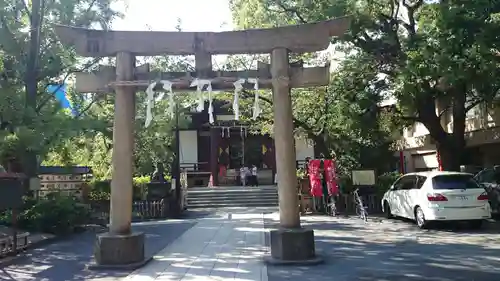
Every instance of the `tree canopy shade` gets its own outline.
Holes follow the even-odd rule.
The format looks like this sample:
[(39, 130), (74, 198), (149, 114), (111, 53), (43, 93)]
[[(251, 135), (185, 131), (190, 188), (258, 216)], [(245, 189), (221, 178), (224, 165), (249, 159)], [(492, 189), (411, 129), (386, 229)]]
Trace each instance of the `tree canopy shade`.
[[(333, 41), (344, 55), (356, 59), (361, 59), (375, 67), (375, 71), (384, 77), (375, 86), (384, 88), (396, 98), (398, 103), (395, 108), (400, 120), (423, 123), (438, 147), (444, 170), (459, 170), (465, 147), (465, 125), (466, 113), (479, 104), (493, 104), (498, 95), (499, 85), (499, 57), (500, 1), (481, 0), (477, 1), (455, 0), (446, 1), (402, 0), (340, 0), (336, 1), (322, 0), (301, 1), (273, 0), (232, 0), (231, 5), (236, 24), (242, 28), (261, 26), (273, 26), (291, 23), (310, 22), (346, 14), (354, 15), (350, 31), (344, 36), (337, 38)], [(448, 131), (440, 120), (443, 115), (450, 115), (453, 122), (452, 130)]]
[[(354, 57), (346, 60), (335, 70), (336, 75), (331, 76), (331, 83), (326, 87), (309, 88), (292, 91), (292, 96), (295, 130), (298, 137), (307, 138), (314, 142), (317, 156), (331, 157), (335, 154), (340, 164), (339, 168), (345, 171), (353, 168), (366, 167), (378, 168), (383, 171), (389, 169), (392, 158), (392, 154), (389, 148), (393, 140), (392, 133), (395, 127), (388, 113), (378, 106), (381, 100), (383, 88), (370, 86), (378, 81), (377, 73), (371, 64), (359, 57)], [(242, 119), (248, 123), (255, 132), (273, 134), (273, 124), (272, 97), (270, 91), (263, 91), (260, 94), (262, 115), (255, 121), (249, 119), (252, 113), (244, 110), (251, 108), (253, 100), (253, 94), (249, 92), (245, 93), (240, 101), (243, 110)], [(226, 63), (232, 68), (247, 68), (252, 59), (247, 57), (231, 57)], [(318, 61), (324, 63), (321, 57), (307, 55), (301, 57), (299, 61), (291, 62), (295, 64)]]
[[(91, 166), (97, 178), (106, 178), (110, 176), (110, 168), (113, 109), (113, 97), (100, 94), (75, 94), (73, 86), (73, 72), (92, 70), (99, 64), (109, 64), (113, 61), (99, 58), (90, 60), (78, 58), (71, 48), (66, 48), (60, 44), (54, 33), (53, 24), (57, 23), (85, 28), (95, 27), (107, 30), (114, 19), (121, 16), (118, 12), (112, 9), (113, 0), (95, 0), (27, 1), (8, 0), (0, 2), (0, 92), (2, 96), (0, 100), (0, 160), (6, 168), (8, 160), (22, 164), (16, 168), (30, 175), (36, 173), (37, 161), (49, 165), (70, 165), (74, 164)], [(171, 152), (169, 146), (172, 136), (172, 121), (161, 114), (151, 130), (143, 130), (144, 121), (139, 118), (145, 115), (143, 107), (138, 107), (137, 133), (136, 162), (136, 174), (149, 174), (154, 170), (150, 162), (161, 161), (166, 164), (170, 162)], [(59, 85), (66, 82), (66, 95), (77, 112), (73, 116), (63, 109), (54, 92), (47, 90), (48, 85)], [(161, 57), (154, 60), (153, 67), (180, 71), (187, 67), (185, 60)], [(138, 95), (138, 104), (144, 104), (144, 95)], [(181, 123), (185, 119), (181, 113)]]

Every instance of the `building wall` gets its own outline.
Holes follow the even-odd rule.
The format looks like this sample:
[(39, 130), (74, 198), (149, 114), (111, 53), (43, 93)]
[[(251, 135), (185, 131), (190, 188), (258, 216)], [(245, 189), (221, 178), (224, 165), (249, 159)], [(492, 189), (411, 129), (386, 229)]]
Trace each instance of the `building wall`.
[[(481, 104), (472, 109), (467, 113), (466, 120), (466, 144), (468, 148), (467, 152), (470, 157), (468, 165), (475, 165), (486, 166), (500, 164), (500, 108), (490, 108)], [(437, 168), (437, 164), (436, 147), (433, 141), (424, 125), (420, 123), (417, 123), (412, 126), (404, 129), (399, 145), (404, 154), (406, 161), (407, 172), (422, 170), (431, 170)], [(447, 132), (452, 132), (453, 128), (453, 118), (450, 112), (441, 116), (441, 123)], [(436, 104), (436, 112), (440, 112), (446, 103), (442, 102)], [(395, 156), (399, 156), (399, 152), (395, 152)]]
[(217, 115), (216, 117), (217, 121), (230, 121), (234, 120), (234, 115)]
[(296, 138), (295, 140), (296, 156), (296, 160), (301, 161), (306, 159), (307, 157), (314, 158), (314, 147), (312, 143), (312, 142), (307, 139), (300, 138)]
[[(199, 159), (199, 141), (198, 132), (194, 130), (187, 131), (179, 131), (180, 141), (180, 164), (192, 164), (200, 162)], [(314, 158), (314, 148), (313, 144), (309, 140), (301, 138), (295, 138), (296, 156), (296, 160), (303, 160), (308, 157)], [(209, 139), (207, 136), (205, 139)]]
[(198, 163), (198, 132), (195, 130), (188, 131), (180, 131), (179, 133), (180, 143), (179, 141), (180, 151), (180, 163)]

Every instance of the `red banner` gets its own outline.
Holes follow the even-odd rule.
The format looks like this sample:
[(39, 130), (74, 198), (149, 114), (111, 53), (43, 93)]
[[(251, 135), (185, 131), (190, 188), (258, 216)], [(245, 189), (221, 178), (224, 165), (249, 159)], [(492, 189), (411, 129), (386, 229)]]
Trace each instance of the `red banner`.
[(329, 196), (338, 194), (339, 190), (337, 181), (335, 160), (324, 160), (323, 163), (324, 163), (325, 179), (327, 185)]
[(308, 169), (310, 184), (311, 189), (310, 191), (312, 196), (317, 197), (321, 197), (322, 195), (322, 189), (320, 172), (320, 168), (321, 160), (314, 159), (309, 161)]

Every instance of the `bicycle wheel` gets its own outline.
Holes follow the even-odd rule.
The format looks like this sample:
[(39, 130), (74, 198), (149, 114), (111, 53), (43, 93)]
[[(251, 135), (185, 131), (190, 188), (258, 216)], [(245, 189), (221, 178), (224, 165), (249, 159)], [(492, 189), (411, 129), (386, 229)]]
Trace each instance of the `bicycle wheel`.
[(329, 212), (331, 216), (336, 216), (337, 212), (336, 214), (336, 208), (334, 204), (330, 205), (330, 212)]
[(357, 206), (356, 211), (357, 216), (361, 219), (366, 222), (367, 220), (367, 213), (364, 207), (360, 206)]
[(362, 218), (366, 223), (368, 220), (368, 213), (367, 213), (365, 208), (363, 206), (362, 214), (363, 213)]

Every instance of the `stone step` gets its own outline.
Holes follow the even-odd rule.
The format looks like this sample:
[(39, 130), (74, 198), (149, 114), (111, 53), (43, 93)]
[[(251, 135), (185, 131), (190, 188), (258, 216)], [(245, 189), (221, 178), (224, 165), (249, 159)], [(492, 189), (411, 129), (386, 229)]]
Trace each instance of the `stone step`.
[(278, 194), (273, 194), (245, 195), (230, 195), (224, 194), (213, 196), (204, 196), (192, 195), (188, 194), (187, 197), (188, 199), (193, 198), (201, 199), (205, 200), (216, 199), (221, 199), (219, 198), (230, 200), (234, 198), (278, 198)]
[(276, 193), (279, 191), (276, 189), (251, 189), (249, 190), (243, 189), (237, 190), (239, 189), (221, 190), (216, 190), (218, 189), (210, 190), (194, 190), (188, 189), (187, 191), (188, 193), (197, 194), (209, 194), (230, 193)]
[(213, 208), (236, 207), (274, 207), (278, 206), (278, 195), (277, 188), (274, 186), (245, 187), (241, 186), (232, 186), (228, 187), (200, 188), (189, 188), (187, 192), (188, 208)]
[(198, 198), (202, 199), (219, 198), (229, 198), (227, 199), (234, 198), (277, 198), (278, 194), (277, 193), (271, 194), (225, 194), (209, 195), (211, 196), (205, 195), (191, 194), (187, 193), (187, 198)]
[(246, 201), (244, 200), (252, 201), (256, 201), (260, 200), (265, 201), (278, 201), (278, 197), (257, 198), (256, 197), (250, 198), (245, 198), (247, 197), (241, 198), (242, 197), (224, 198), (191, 198), (187, 197), (188, 202), (192, 202), (196, 201), (201, 202), (216, 202), (235, 201)]
[(235, 186), (231, 187), (212, 187), (214, 188), (204, 187), (188, 188), (188, 192), (204, 193), (217, 192), (254, 192), (269, 191), (273, 191), (277, 192), (277, 187), (273, 186), (252, 187), (248, 186), (242, 187), (244, 186)]
[(263, 194), (274, 193), (278, 193), (278, 191), (276, 190), (235, 190), (215, 191), (194, 191), (188, 190), (187, 193), (190, 194), (208, 195), (213, 194)]
[(217, 203), (208, 205), (206, 204), (188, 204), (188, 209), (207, 208), (215, 208), (234, 207), (274, 207), (274, 208), (278, 206), (277, 201), (276, 203), (258, 202), (250, 202), (234, 204), (225, 202), (227, 203)]
[(211, 199), (207, 200), (199, 199), (189, 199), (188, 197), (188, 204), (196, 203), (201, 204), (209, 204), (207, 205), (214, 203), (236, 203), (255, 202), (278, 202), (278, 198), (242, 198), (222, 199)]

